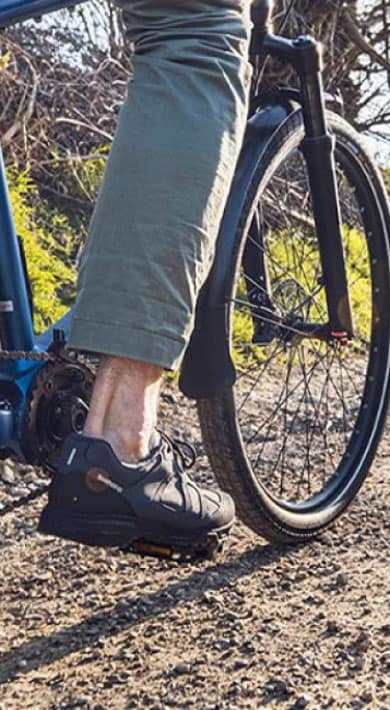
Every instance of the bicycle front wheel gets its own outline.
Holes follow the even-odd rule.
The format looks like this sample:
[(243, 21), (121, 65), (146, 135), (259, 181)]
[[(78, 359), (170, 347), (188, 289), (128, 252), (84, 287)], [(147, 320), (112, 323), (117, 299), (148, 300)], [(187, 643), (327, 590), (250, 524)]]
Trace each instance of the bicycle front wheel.
[(389, 395), (390, 303), (389, 226), (388, 205), (384, 186), (357, 133), (339, 116), (328, 113), (329, 125), (336, 138), (336, 168), (342, 218), (343, 243), (354, 322), (354, 338), (348, 342), (327, 332), (326, 297), (306, 166), (301, 147), (304, 133), (301, 114), (297, 111), (276, 133), (259, 163), (250, 186), (236, 241), (237, 249), (227, 290), (230, 303), (230, 343), (237, 372), (236, 384), (218, 397), (198, 401), (198, 411), (206, 450), (220, 485), (233, 495), (242, 521), (269, 540), (294, 541), (309, 539), (331, 524), (353, 499), (368, 472), (383, 429)]

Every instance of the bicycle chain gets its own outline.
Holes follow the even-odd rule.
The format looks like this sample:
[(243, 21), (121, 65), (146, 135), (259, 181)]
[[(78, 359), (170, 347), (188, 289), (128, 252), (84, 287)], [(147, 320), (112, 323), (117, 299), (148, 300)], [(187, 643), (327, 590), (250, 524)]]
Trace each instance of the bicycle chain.
[(13, 361), (20, 360), (45, 361), (52, 361), (56, 359), (55, 353), (45, 352), (19, 351), (0, 350), (0, 360), (9, 360)]

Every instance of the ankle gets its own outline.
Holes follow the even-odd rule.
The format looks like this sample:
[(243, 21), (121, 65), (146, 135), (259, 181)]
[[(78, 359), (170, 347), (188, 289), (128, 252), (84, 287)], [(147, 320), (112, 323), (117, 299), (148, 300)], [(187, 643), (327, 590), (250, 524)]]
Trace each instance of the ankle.
[(162, 370), (159, 366), (121, 358), (104, 357), (99, 368), (93, 392), (90, 410), (84, 428), (85, 434), (102, 438), (108, 441), (119, 459), (131, 463), (147, 456), (150, 450), (150, 441), (157, 419), (159, 392)]
[(135, 463), (149, 454), (150, 448), (151, 432), (142, 432), (130, 435), (127, 433), (122, 435), (118, 430), (107, 429), (103, 430), (102, 436), (111, 446), (115, 454), (120, 461), (128, 463)]

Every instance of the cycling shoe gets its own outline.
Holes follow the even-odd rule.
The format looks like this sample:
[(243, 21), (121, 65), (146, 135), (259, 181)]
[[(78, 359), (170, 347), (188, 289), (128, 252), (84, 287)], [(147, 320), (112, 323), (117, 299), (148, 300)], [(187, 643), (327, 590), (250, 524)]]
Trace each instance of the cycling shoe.
[(157, 445), (146, 458), (135, 464), (125, 464), (118, 459), (107, 441), (80, 434), (71, 434), (67, 438), (49, 490), (49, 500), (40, 517), (39, 531), (93, 546), (131, 546), (142, 551), (153, 550), (202, 553), (219, 549), (220, 542), (229, 531), (234, 521), (235, 513), (233, 499), (224, 492), (200, 488), (185, 472), (194, 462), (195, 456), (192, 447), (184, 442), (178, 442), (161, 433)]

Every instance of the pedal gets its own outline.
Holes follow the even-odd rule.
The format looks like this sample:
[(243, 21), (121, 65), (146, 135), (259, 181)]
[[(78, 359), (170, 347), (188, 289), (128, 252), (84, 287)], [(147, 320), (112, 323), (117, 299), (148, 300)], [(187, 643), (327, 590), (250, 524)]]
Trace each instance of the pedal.
[(171, 547), (159, 545), (140, 540), (133, 542), (130, 549), (134, 550), (134, 552), (138, 553), (144, 556), (149, 556), (156, 557), (162, 559), (172, 559), (174, 556), (174, 551)]
[(132, 552), (143, 556), (147, 556), (167, 560), (172, 560), (180, 562), (189, 562), (195, 560), (215, 559), (216, 555), (221, 552), (223, 545), (223, 541), (218, 535), (210, 535), (205, 543), (201, 545), (187, 546), (172, 546), (149, 542), (144, 540), (137, 540), (131, 543), (131, 545), (121, 548), (123, 552)]

